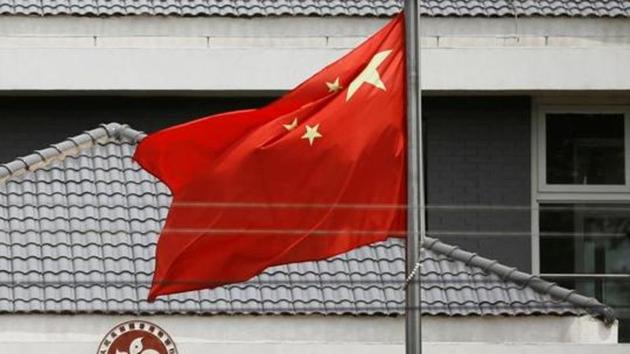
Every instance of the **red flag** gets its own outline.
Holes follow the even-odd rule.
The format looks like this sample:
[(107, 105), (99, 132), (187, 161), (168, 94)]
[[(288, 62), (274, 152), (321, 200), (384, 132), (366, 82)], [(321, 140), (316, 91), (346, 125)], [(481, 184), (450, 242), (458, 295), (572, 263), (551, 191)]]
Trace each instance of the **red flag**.
[(161, 295), (218, 286), (247, 280), (271, 266), (295, 262), (321, 260), (393, 236), (403, 237), (406, 229), (406, 210), (402, 207), (406, 202), (406, 148), (404, 98), (404, 18), (399, 15), (356, 49), (316, 74), (283, 97), (261, 109), (233, 112), (207, 117), (160, 131), (145, 138), (138, 146), (134, 159), (169, 187), (173, 195), (173, 201), (157, 246), (156, 267), (149, 300)]

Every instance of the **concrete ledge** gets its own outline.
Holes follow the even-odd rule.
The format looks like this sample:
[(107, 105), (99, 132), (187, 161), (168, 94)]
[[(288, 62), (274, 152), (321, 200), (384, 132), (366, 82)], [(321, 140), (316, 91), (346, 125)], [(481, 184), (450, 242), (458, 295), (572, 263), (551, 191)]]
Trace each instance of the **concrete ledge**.
[(263, 48), (267, 49), (272, 48), (325, 48), (327, 45), (327, 37), (209, 37), (209, 48)]
[(95, 45), (95, 37), (84, 36), (70, 37), (72, 36), (62, 37), (27, 36), (0, 36), (0, 48), (76, 48), (93, 48)]
[(362, 36), (360, 37), (328, 37), (327, 46), (331, 48), (353, 48), (357, 46), (367, 38)]
[(285, 90), (294, 86), (331, 61), (343, 54), (343, 50), (309, 49), (227, 49), (32, 49), (0, 49), (0, 90), (199, 90)]
[[(515, 47), (543, 47), (547, 46), (547, 37), (515, 36), (498, 36), (490, 37), (468, 36), (467, 37), (461, 36), (443, 36), (438, 38), (438, 43), (436, 47), (447, 49), (450, 48), (480, 48)], [(422, 37), (424, 38), (430, 38), (432, 37)]]
[[(274, 91), (290, 89), (345, 53), (348, 49), (318, 48), (278, 48), (152, 49), (37, 49), (20, 48), (16, 49), (0, 49), (0, 91), (25, 90), (43, 91), (56, 90), (115, 90), (196, 91)], [(443, 91), (450, 90), (465, 91), (484, 90), (630, 90), (630, 71), (626, 68), (630, 60), (630, 47), (619, 48), (425, 48), (422, 52), (422, 85), (425, 90)]]
[(614, 36), (599, 37), (595, 36), (575, 37), (566, 36), (562, 37), (550, 36), (547, 39), (547, 45), (551, 47), (591, 47), (591, 48), (595, 47), (599, 48), (604, 47), (626, 47), (630, 46), (630, 36)]
[(630, 71), (626, 69), (630, 59), (630, 48), (460, 48), (454, 49), (430, 48), (422, 51), (422, 85), (425, 90), (566, 90), (630, 90)]
[[(232, 36), (226, 37), (216, 36), (64, 36), (48, 35), (50, 36), (0, 36), (0, 48), (31, 49), (65, 48), (70, 49), (102, 48), (145, 49), (198, 49), (231, 48), (245, 49), (250, 48), (273, 49), (294, 48), (349, 49), (357, 46), (366, 39), (366, 36), (327, 36), (317, 35), (300, 37), (296, 36)], [(461, 49), (468, 48), (525, 48), (630, 48), (630, 36), (608, 37), (576, 37), (530, 36), (515, 35), (511, 36), (425, 36), (421, 38), (421, 48)]]
[(200, 48), (207, 48), (208, 44), (208, 39), (205, 37), (195, 37), (191, 36), (187, 37), (174, 37), (170, 36), (154, 37), (100, 37), (95, 37), (95, 46), (101, 48), (133, 48), (137, 49), (148, 48), (172, 48), (177, 49)]

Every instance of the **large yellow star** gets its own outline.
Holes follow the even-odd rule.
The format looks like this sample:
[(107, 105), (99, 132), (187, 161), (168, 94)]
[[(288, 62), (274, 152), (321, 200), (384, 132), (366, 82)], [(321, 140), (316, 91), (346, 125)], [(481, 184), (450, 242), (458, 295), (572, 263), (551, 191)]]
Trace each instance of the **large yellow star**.
[(283, 127), (288, 131), (290, 131), (296, 128), (298, 124), (298, 119), (296, 118), (289, 124), (283, 124)]
[(333, 82), (326, 82), (326, 86), (328, 87), (328, 91), (329, 93), (331, 92), (335, 93), (339, 91), (343, 88), (341, 84), (340, 85), (340, 80), (338, 76)]
[(384, 91), (386, 90), (386, 86), (382, 81), (379, 73), (377, 69), (382, 62), (389, 56), (392, 50), (386, 50), (375, 54), (361, 73), (350, 83), (346, 96), (346, 103), (364, 83), (372, 85), (377, 88)]
[(322, 135), (318, 132), (319, 124), (318, 124), (314, 126), (305, 125), (306, 133), (300, 138), (304, 139), (308, 139), (310, 147), (311, 146), (312, 146), (315, 139), (318, 138), (322, 138)]

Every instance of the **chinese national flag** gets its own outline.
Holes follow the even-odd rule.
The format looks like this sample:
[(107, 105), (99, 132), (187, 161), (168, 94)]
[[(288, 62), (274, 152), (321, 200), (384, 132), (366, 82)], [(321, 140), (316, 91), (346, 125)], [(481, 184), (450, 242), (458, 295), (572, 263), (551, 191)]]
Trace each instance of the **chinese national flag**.
[(404, 237), (406, 229), (406, 170), (404, 23), (400, 14), (361, 45), (339, 60), (331, 64), (280, 99), (260, 109), (232, 112), (207, 117), (163, 130), (148, 136), (138, 146), (134, 159), (169, 187), (173, 195), (173, 201), (157, 246), (156, 265), (149, 301), (160, 295), (213, 287), (247, 280), (271, 266), (296, 262), (320, 260), (393, 236)]

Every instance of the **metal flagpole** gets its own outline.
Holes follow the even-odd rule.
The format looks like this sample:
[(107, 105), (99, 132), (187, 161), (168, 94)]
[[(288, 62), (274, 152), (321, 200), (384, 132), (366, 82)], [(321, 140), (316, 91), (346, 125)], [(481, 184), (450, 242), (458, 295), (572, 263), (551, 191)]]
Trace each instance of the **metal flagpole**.
[(416, 266), (419, 260), (421, 242), (423, 238), (425, 229), (424, 206), (423, 155), (421, 109), (419, 72), (420, 60), (419, 15), (418, 0), (405, 0), (404, 12), (405, 20), (405, 45), (406, 49), (407, 129), (408, 142), (407, 207), (408, 216), (407, 227), (406, 264), (408, 279), (406, 290), (406, 354), (421, 354), (421, 299), (420, 274)]

